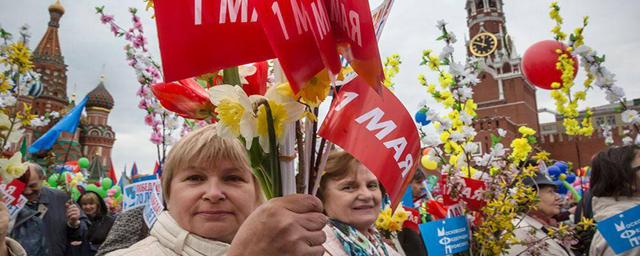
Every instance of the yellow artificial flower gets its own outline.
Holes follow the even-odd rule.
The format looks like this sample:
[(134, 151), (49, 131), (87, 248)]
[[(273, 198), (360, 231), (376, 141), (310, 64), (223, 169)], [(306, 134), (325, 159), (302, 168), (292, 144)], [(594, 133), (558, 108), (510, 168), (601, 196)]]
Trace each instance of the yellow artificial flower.
[(16, 152), (10, 159), (3, 159), (5, 158), (0, 159), (0, 174), (2, 178), (3, 183), (8, 183), (12, 181), (12, 180), (21, 176), (24, 174), (28, 167), (26, 163), (22, 163), (22, 155), (20, 152)]
[(217, 125), (217, 132), (219, 136), (229, 138), (235, 138), (242, 136), (245, 140), (245, 145), (249, 150), (256, 135), (256, 120), (250, 99), (242, 89), (241, 87), (224, 84), (210, 88), (209, 92), (212, 103), (216, 106), (216, 111), (219, 121)]
[(15, 66), (19, 74), (25, 74), (33, 68), (33, 64), (31, 60), (31, 52), (25, 44), (21, 41), (10, 44), (7, 49), (6, 58), (0, 59), (0, 63), (3, 63), (9, 66)]
[(536, 161), (549, 161), (550, 153), (546, 151), (541, 151), (537, 153), (533, 156), (533, 159)]
[(418, 76), (418, 80), (421, 85), (423, 86), (427, 86), (427, 81), (425, 76), (423, 75), (425, 74), (419, 74)]
[(37, 115), (31, 114), (31, 110), (32, 106), (29, 104), (23, 102), (23, 110), (22, 112), (17, 114), (16, 116), (20, 121), (21, 119), (22, 126), (28, 126), (31, 124), (31, 120), (37, 118)]
[(313, 107), (318, 107), (326, 98), (329, 95), (331, 87), (331, 79), (326, 69), (317, 74), (307, 82), (305, 84), (300, 90), (297, 95), (303, 102)]
[(8, 81), (3, 73), (0, 73), (0, 93), (4, 93), (8, 92), (11, 88)]
[(518, 130), (523, 136), (524, 137), (526, 137), (534, 135), (536, 132), (536, 131), (530, 128), (525, 126), (520, 126)]
[(511, 145), (512, 151), (513, 149), (511, 156), (515, 162), (519, 163), (520, 162), (525, 160), (532, 149), (531, 145), (529, 144), (527, 139), (525, 138), (517, 138), (512, 141)]

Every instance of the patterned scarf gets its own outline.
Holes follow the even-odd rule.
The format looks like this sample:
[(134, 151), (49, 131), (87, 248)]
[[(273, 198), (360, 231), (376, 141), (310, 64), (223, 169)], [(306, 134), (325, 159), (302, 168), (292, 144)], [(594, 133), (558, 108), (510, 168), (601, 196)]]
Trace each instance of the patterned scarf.
[(330, 222), (330, 226), (343, 246), (345, 252), (351, 256), (388, 256), (389, 254), (383, 241), (379, 233), (375, 229), (371, 228), (370, 231), (371, 234), (369, 238), (351, 226), (347, 224), (331, 218)]

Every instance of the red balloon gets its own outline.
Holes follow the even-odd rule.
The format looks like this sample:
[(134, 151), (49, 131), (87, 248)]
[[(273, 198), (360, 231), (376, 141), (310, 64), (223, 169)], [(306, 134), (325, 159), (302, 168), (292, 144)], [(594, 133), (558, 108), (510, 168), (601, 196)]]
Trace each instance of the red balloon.
[[(545, 40), (536, 43), (529, 47), (524, 54), (522, 60), (521, 65), (523, 73), (527, 80), (532, 84), (540, 88), (548, 90), (552, 89), (551, 84), (554, 82), (562, 83), (561, 77), (562, 72), (556, 68), (556, 64), (558, 61), (559, 54), (555, 52), (557, 49), (561, 49), (566, 52), (567, 46), (560, 42), (553, 40)], [(574, 79), (578, 70), (578, 60), (573, 55), (574, 67)]]

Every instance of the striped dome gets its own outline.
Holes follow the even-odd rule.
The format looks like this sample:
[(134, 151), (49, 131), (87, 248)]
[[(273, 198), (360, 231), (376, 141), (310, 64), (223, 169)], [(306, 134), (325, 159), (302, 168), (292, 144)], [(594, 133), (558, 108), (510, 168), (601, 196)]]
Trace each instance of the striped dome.
[(105, 87), (103, 82), (100, 82), (97, 87), (88, 94), (89, 98), (86, 104), (86, 107), (99, 107), (108, 109), (112, 109), (114, 105), (114, 101), (112, 96)]

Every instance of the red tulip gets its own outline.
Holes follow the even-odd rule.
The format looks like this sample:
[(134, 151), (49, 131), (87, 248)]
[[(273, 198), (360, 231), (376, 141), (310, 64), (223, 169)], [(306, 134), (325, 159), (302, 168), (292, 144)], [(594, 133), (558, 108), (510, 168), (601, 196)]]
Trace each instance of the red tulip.
[(168, 110), (176, 113), (181, 116), (186, 118), (202, 120), (211, 117), (214, 110), (214, 107), (209, 98), (207, 91), (194, 79), (190, 78), (174, 82), (152, 85), (151, 89), (153, 93), (163, 106)]
[[(561, 83), (562, 72), (555, 67), (559, 56), (556, 52), (557, 49), (561, 49), (565, 51), (567, 47), (560, 42), (552, 40), (545, 40), (536, 43), (527, 49), (522, 58), (522, 71), (529, 82), (538, 87), (547, 90), (552, 89), (551, 84), (555, 82)], [(574, 78), (578, 70), (578, 60), (573, 56), (574, 66)]]

